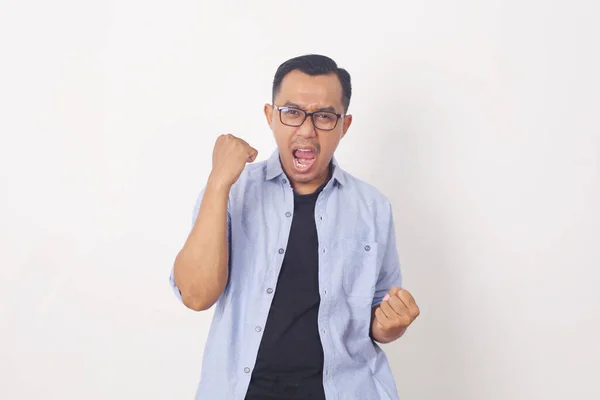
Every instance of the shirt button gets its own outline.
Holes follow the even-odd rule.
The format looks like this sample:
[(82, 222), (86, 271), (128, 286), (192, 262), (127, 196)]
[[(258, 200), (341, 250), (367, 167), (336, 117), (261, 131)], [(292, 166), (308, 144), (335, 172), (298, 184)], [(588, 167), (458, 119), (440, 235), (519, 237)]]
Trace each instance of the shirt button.
[(262, 330), (260, 326), (256, 326), (255, 329), (256, 332), (260, 332)]
[(250, 368), (246, 367), (245, 366), (244, 371), (245, 373), (249, 373), (250, 372)]
[(363, 248), (367, 251), (370, 251), (371, 247), (368, 245), (367, 245)]
[(289, 216), (290, 218), (292, 214), (290, 212), (286, 212), (285, 215), (285, 216), (289, 218)]
[(273, 293), (273, 289), (271, 288), (269, 288), (265, 291), (269, 294), (272, 294)]
[(284, 179), (281, 181), (285, 184), (288, 182), (286, 181), (288, 180)]
[(280, 248), (278, 252), (280, 253), (278, 254), (283, 254), (284, 253), (284, 249), (282, 248)]

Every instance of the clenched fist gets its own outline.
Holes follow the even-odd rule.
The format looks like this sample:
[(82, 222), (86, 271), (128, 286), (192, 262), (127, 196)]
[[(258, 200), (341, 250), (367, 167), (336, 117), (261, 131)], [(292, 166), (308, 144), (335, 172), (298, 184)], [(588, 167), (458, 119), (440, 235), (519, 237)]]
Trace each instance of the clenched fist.
[(252, 147), (244, 140), (229, 134), (218, 136), (214, 147), (212, 161), (213, 167), (210, 175), (210, 179), (221, 184), (231, 186), (236, 182), (244, 169), (245, 165), (254, 161), (258, 155), (258, 151)]
[(412, 295), (406, 290), (394, 286), (386, 295), (380, 305), (375, 311), (375, 315), (373, 327), (373, 332), (380, 341), (386, 342), (394, 340), (401, 336), (409, 325), (419, 316), (420, 311)]

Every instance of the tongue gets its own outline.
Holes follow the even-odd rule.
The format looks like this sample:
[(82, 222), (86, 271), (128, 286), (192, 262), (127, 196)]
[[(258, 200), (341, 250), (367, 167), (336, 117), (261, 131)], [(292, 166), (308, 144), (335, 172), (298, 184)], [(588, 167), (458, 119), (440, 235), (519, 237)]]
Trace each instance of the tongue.
[(295, 151), (294, 155), (295, 155), (296, 158), (301, 159), (311, 159), (315, 158), (315, 152), (313, 151)]

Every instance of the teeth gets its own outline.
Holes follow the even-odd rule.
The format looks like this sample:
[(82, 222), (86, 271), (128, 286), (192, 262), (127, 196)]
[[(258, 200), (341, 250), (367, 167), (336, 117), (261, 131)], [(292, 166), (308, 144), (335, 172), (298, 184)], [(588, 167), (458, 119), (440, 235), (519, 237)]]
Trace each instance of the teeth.
[(305, 168), (310, 164), (305, 164), (298, 159), (295, 159), (294, 161), (297, 167), (301, 168), (301, 169)]

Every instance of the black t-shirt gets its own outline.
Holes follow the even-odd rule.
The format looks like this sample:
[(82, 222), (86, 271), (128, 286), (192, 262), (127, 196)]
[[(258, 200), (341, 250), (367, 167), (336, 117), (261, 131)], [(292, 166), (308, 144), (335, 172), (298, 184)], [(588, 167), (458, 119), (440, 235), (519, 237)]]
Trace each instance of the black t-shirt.
[(316, 201), (325, 184), (314, 193), (306, 195), (294, 194), (294, 214), (286, 253), (278, 279), (277, 286), (263, 334), (247, 395), (246, 400), (298, 400), (303, 399), (318, 400), (325, 399), (323, 384), (323, 351), (317, 324), (320, 299), (318, 277), (318, 240), (314, 214)]

